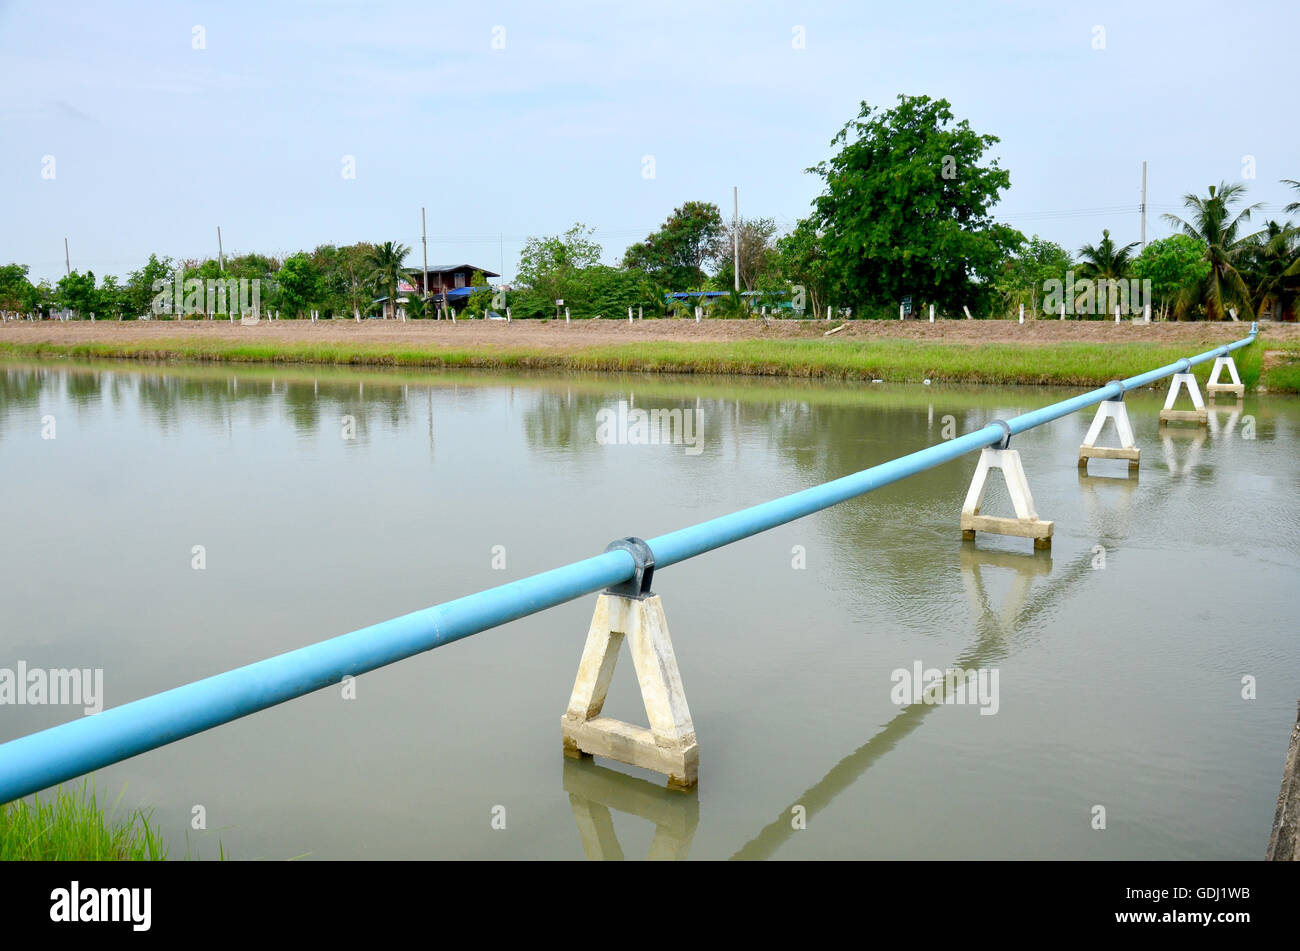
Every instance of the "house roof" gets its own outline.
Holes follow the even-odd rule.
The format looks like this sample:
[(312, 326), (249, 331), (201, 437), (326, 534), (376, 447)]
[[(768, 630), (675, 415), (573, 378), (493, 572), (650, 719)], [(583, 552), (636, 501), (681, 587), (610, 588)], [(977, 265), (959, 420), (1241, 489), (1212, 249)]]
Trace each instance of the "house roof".
[(480, 271), (485, 277), (490, 277), (501, 276), (497, 273), (485, 268), (476, 266), (469, 264), (449, 264), (447, 265), (431, 265), (427, 268), (427, 272), (431, 274), (452, 272), (457, 271)]
[[(499, 289), (510, 289), (505, 285), (498, 284), (496, 285), (465, 286), (438, 292), (431, 295), (431, 299), (443, 299), (452, 300), (467, 297), (475, 291), (495, 291)], [(409, 299), (409, 295), (416, 295), (415, 289), (403, 283), (399, 287), (398, 303), (404, 303)], [(385, 295), (374, 299), (371, 304), (385, 303), (389, 298)]]

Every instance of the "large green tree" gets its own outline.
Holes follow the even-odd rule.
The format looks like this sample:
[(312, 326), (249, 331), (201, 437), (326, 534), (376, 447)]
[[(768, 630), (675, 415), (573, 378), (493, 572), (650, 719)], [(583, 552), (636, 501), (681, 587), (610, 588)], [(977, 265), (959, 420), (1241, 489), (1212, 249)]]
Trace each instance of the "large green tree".
[(28, 277), (28, 266), (13, 263), (0, 267), (0, 310), (18, 312), (33, 312), (39, 304), (39, 293)]
[(611, 318), (625, 318), (629, 307), (635, 313), (638, 308), (653, 315), (663, 309), (662, 294), (656, 302), (656, 290), (643, 274), (634, 270), (611, 267), (606, 265), (597, 265), (582, 271), (583, 290), (578, 299), (579, 312), (584, 316)]
[(792, 232), (779, 238), (776, 243), (777, 265), (781, 277), (788, 285), (792, 305), (797, 315), (807, 313), (816, 318), (821, 317), (823, 308), (826, 304), (829, 285), (828, 264), (821, 237), (811, 219), (804, 219), (797, 223)]
[(135, 318), (154, 316), (152, 309), (153, 302), (159, 294), (166, 293), (168, 302), (171, 300), (170, 284), (173, 279), (172, 270), (172, 258), (164, 256), (161, 260), (156, 254), (151, 253), (148, 260), (140, 269), (133, 271), (128, 275), (127, 284), (123, 291), (123, 306), (128, 316)]
[(598, 264), (602, 253), (602, 247), (590, 238), (595, 231), (579, 222), (562, 235), (543, 237), (530, 237), (522, 248), (517, 274), (518, 282), (532, 289), (538, 300), (545, 302), (551, 313), (555, 310), (554, 300), (563, 299), (570, 308), (581, 290), (581, 272)]
[(278, 304), (292, 315), (300, 316), (317, 304), (321, 293), (321, 275), (309, 256), (303, 253), (287, 257), (275, 275), (279, 293)]
[(124, 296), (125, 288), (119, 285), (117, 277), (113, 275), (107, 275), (101, 280), (98, 292), (98, 315), (107, 319), (121, 320), (124, 312), (125, 303)]
[(662, 226), (642, 242), (631, 245), (624, 251), (623, 266), (643, 272), (653, 283), (679, 290), (702, 288), (707, 278), (705, 266), (723, 255), (726, 230), (717, 204), (698, 201), (689, 201), (674, 210)]
[[(323, 313), (334, 317), (351, 316), (369, 301), (365, 289), (365, 280), (370, 270), (367, 260), (375, 248), (368, 243), (363, 242), (347, 246), (320, 245), (309, 255), (313, 265), (321, 275), (318, 303)], [(407, 309), (409, 315), (418, 305), (414, 294)], [(430, 310), (425, 299), (421, 314), (426, 314)]]
[(1018, 309), (1022, 303), (1034, 314), (1039, 314), (1049, 280), (1064, 282), (1072, 262), (1069, 254), (1061, 245), (1034, 235), (1025, 245), (1004, 262), (1003, 269), (995, 283), (1006, 307)]
[(1246, 227), (1252, 213), (1262, 207), (1257, 204), (1238, 209), (1233, 208), (1243, 200), (1245, 189), (1244, 183), (1225, 183), (1209, 187), (1208, 196), (1184, 195), (1184, 206), (1189, 211), (1186, 218), (1170, 214), (1162, 216), (1179, 231), (1204, 245), (1203, 258), (1210, 266), (1206, 277), (1188, 292), (1184, 302), (1193, 301), (1203, 306), (1207, 319), (1225, 320), (1231, 307), (1241, 311), (1248, 317), (1253, 316), (1250, 290), (1237, 266), (1244, 263), (1261, 237), (1261, 232), (1246, 233)]
[(839, 150), (832, 158), (807, 170), (825, 180), (824, 192), (814, 201), (814, 220), (821, 233), (835, 302), (856, 306), (889, 304), (909, 295), (952, 309), (987, 300), (1005, 257), (1024, 240), (1019, 231), (993, 221), (989, 210), (1010, 183), (1009, 174), (984, 154), (999, 139), (973, 131), (966, 120), (956, 121), (946, 100), (900, 95), (894, 108), (880, 111), (863, 102), (859, 114), (830, 141)]
[(1141, 281), (1150, 281), (1151, 306), (1161, 318), (1167, 319), (1171, 314), (1181, 320), (1188, 316), (1187, 306), (1190, 301), (1186, 289), (1199, 286), (1209, 274), (1210, 267), (1204, 258), (1204, 245), (1185, 234), (1177, 234), (1150, 242), (1132, 262), (1132, 275)]
[(562, 235), (545, 237), (529, 237), (521, 252), (517, 276), (519, 281), (533, 287), (545, 278), (558, 272), (578, 270), (596, 265), (602, 253), (601, 245), (590, 239), (595, 230), (579, 222)]
[(279, 269), (281, 263), (278, 258), (255, 253), (250, 253), (229, 258), (226, 262), (226, 273), (235, 278), (251, 280), (255, 279), (269, 281)]
[(58, 306), (71, 310), (79, 317), (89, 319), (90, 315), (100, 309), (95, 276), (90, 270), (83, 274), (77, 271), (73, 271), (57, 282), (55, 289), (55, 301)]

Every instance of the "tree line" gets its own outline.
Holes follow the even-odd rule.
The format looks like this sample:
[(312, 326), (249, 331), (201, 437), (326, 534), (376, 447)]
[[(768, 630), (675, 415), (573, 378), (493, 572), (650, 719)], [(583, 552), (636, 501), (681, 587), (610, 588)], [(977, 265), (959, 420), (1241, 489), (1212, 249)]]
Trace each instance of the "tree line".
[[(766, 310), (810, 316), (897, 317), (901, 301), (910, 300), (916, 316), (931, 304), (943, 316), (1006, 316), (1024, 307), (1031, 316), (1054, 316), (1060, 306), (1077, 315), (1105, 318), (1113, 311), (1105, 290), (1136, 281), (1156, 318), (1222, 320), (1231, 313), (1293, 320), (1300, 287), (1300, 223), (1272, 220), (1252, 225), (1263, 206), (1246, 203), (1246, 185), (1227, 182), (1184, 196), (1185, 214), (1163, 216), (1176, 233), (1138, 249), (1138, 242), (1120, 244), (1106, 228), (1099, 241), (1070, 252), (1061, 245), (997, 222), (992, 212), (1011, 177), (988, 152), (999, 141), (954, 118), (947, 100), (901, 95), (893, 108), (862, 107), (831, 141), (833, 157), (806, 170), (823, 182), (808, 214), (782, 235), (772, 218), (744, 218), (728, 223), (715, 203), (689, 200), (675, 209), (655, 232), (626, 248), (617, 266), (606, 265), (593, 229), (579, 222), (562, 235), (529, 238), (520, 255), (516, 280), (506, 293), (476, 274), (463, 313), (477, 317), (510, 309), (511, 317), (559, 317), (562, 305), (577, 317), (623, 317), (629, 308), (650, 316), (690, 315), (699, 304), (712, 316), (746, 317)], [(22, 312), (62, 309), (114, 319), (145, 316), (159, 281), (168, 281), (178, 266), (197, 279), (260, 279), (263, 307), (299, 317), (316, 310), (327, 318), (373, 313), (380, 297), (384, 316), (393, 316), (400, 281), (413, 281), (409, 247), (396, 242), (325, 245), (281, 259), (258, 254), (177, 262), (155, 255), (125, 279), (74, 272), (55, 283), (31, 284), (23, 264), (0, 267), (0, 310)], [(411, 293), (404, 307), (407, 317), (432, 316), (435, 302)], [(708, 298), (671, 298), (680, 291), (714, 291)], [(1299, 200), (1284, 207), (1286, 215), (1300, 210)], [(1282, 180), (1300, 194), (1300, 181)]]

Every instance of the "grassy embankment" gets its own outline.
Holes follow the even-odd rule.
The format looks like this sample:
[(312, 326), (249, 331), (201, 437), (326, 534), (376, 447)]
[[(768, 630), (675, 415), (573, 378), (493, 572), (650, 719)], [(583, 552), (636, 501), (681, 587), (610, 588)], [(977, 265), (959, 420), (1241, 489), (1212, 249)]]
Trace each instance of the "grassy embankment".
[[(1269, 341), (1264, 349), (1277, 352), (1281, 358), (1272, 363), (1262, 374), (1261, 384), (1270, 392), (1300, 393), (1300, 341), (1291, 341), (1281, 342)], [(1260, 358), (1256, 356), (1257, 364)], [(1257, 349), (1253, 347), (1247, 349)]]
[[(60, 786), (44, 799), (40, 794), (0, 805), (0, 861), (161, 861), (168, 858), (168, 851), (152, 821), (152, 812), (137, 808), (123, 815), (116, 815), (121, 796), (109, 814), (104, 812), (95, 789), (84, 779), (79, 789)], [(186, 859), (200, 859), (199, 855), (192, 852), (187, 833)], [(224, 846), (217, 842), (218, 859), (225, 860)]]
[[(997, 343), (974, 345), (903, 340), (841, 341), (655, 341), (568, 348), (424, 348), (390, 344), (324, 344), (290, 341), (254, 344), (216, 339), (174, 339), (81, 343), (0, 343), (0, 356), (19, 357), (326, 365), (729, 374), (904, 382), (922, 381), (1001, 384), (1095, 385), (1174, 362), (1187, 354), (1187, 346), (1137, 341), (1119, 346), (1072, 342), (1028, 346)], [(1264, 341), (1236, 353), (1239, 370), (1248, 389), (1260, 385), (1273, 392), (1300, 392), (1300, 341)], [(1266, 371), (1261, 368), (1264, 349), (1283, 354)], [(1203, 381), (1209, 372), (1209, 363), (1196, 368)]]
[(59, 786), (50, 798), (33, 797), (31, 802), (19, 800), (0, 806), (0, 860), (58, 861), (71, 860), (81, 861), (164, 860), (167, 854), (158, 832), (151, 823), (151, 814), (137, 809), (120, 818), (105, 814), (94, 791), (83, 784), (78, 793)]

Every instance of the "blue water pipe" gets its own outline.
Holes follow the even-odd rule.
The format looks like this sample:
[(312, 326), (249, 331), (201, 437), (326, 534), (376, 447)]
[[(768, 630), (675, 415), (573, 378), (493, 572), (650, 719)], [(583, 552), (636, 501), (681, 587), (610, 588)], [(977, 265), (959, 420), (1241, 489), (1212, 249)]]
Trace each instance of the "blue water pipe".
[[(625, 582), (634, 576), (637, 563), (630, 551), (615, 550), (405, 615), (0, 744), (0, 804), (228, 722), (412, 656)], [(1088, 407), (1247, 346), (1255, 340), (1257, 329), (1253, 323), (1249, 337), (1010, 419), (979, 430), (835, 480), (648, 540), (658, 570), (830, 507)]]

